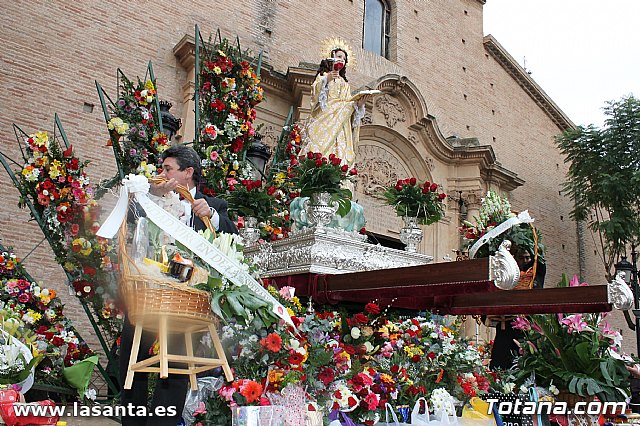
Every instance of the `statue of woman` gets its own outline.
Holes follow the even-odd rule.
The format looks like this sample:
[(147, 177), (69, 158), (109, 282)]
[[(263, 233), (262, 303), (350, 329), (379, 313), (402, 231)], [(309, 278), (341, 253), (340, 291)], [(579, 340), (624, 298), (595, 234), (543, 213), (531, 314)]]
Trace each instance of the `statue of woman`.
[(312, 89), (311, 115), (303, 131), (303, 136), (305, 140), (304, 152), (321, 152), (325, 157), (332, 153), (352, 165), (355, 159), (355, 146), (359, 138), (360, 121), (365, 115), (365, 103), (368, 96), (362, 96), (356, 101), (352, 100), (351, 90), (346, 75), (346, 67), (349, 62), (348, 45), (338, 38), (330, 52), (330, 58), (323, 60), (320, 65)]

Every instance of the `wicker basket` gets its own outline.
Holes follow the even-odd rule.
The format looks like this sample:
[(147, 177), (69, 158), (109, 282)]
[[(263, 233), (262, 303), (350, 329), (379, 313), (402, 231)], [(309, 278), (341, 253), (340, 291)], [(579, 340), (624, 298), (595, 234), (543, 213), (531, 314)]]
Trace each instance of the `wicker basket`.
[[(124, 300), (130, 322), (134, 325), (140, 320), (161, 314), (171, 314), (172, 318), (183, 320), (187, 323), (191, 321), (196, 322), (215, 322), (216, 318), (211, 311), (211, 297), (208, 292), (196, 289), (188, 285), (145, 275), (138, 269), (132, 259), (128, 254), (126, 245), (127, 225), (125, 220), (119, 229), (119, 254), (121, 275), (120, 292)], [(196, 278), (197, 274), (193, 274), (192, 281)]]

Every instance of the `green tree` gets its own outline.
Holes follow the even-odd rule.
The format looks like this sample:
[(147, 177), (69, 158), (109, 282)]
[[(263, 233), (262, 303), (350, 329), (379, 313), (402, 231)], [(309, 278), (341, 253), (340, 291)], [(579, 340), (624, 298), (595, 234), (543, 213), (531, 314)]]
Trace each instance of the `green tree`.
[(571, 215), (574, 219), (587, 222), (590, 229), (599, 236), (602, 260), (608, 280), (612, 276), (611, 272), (614, 262), (623, 254), (628, 244), (637, 246), (640, 241), (640, 100), (630, 95), (617, 101), (607, 102), (604, 111), (607, 117), (602, 129), (591, 125), (568, 130), (556, 139), (557, 145), (566, 157), (565, 162), (570, 163), (569, 171), (563, 189), (575, 203)]

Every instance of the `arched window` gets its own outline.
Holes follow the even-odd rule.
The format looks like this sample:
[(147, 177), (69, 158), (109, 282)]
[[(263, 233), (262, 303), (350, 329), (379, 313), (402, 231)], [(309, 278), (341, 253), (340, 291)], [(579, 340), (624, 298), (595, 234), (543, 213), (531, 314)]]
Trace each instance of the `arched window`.
[(382, 0), (365, 0), (364, 20), (363, 31), (363, 47), (367, 50), (378, 54), (389, 59), (389, 47), (391, 20), (391, 12), (388, 4)]

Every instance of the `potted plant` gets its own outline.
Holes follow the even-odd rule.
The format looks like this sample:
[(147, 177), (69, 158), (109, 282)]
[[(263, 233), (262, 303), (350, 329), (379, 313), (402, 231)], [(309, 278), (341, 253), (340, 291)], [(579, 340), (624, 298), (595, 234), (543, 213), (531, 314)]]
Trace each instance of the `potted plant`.
[(242, 180), (239, 182), (232, 180), (229, 186), (229, 192), (225, 197), (229, 204), (229, 210), (232, 215), (236, 216), (243, 216), (243, 222), (238, 226), (241, 227), (240, 232), (247, 244), (251, 245), (260, 238), (260, 223), (263, 226), (269, 222), (275, 213), (274, 201), (272, 188), (266, 188), (261, 180)]
[(341, 216), (345, 215), (350, 211), (352, 194), (350, 190), (343, 186), (344, 182), (357, 175), (357, 170), (344, 163), (342, 159), (331, 153), (328, 158), (319, 153), (308, 152), (307, 154), (291, 161), (292, 180), (295, 186), (300, 192), (300, 197), (310, 197), (308, 209), (310, 219), (321, 225), (327, 225), (335, 213)]
[(414, 252), (422, 239), (423, 231), (416, 224), (429, 225), (440, 220), (444, 214), (444, 200), (447, 195), (439, 191), (438, 184), (427, 181), (418, 185), (416, 177), (398, 181), (395, 185), (387, 187), (383, 194), (387, 204), (392, 206), (398, 216), (402, 217), (405, 224), (400, 233), (400, 240), (406, 245), (405, 251)]

